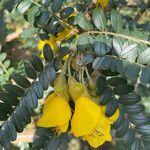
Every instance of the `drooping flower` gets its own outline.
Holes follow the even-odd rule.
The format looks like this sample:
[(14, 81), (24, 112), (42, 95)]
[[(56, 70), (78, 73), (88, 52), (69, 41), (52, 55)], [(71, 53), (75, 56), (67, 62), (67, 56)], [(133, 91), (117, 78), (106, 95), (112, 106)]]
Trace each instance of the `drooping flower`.
[(53, 127), (54, 127), (58, 134), (60, 134), (66, 132), (68, 128), (70, 119), (71, 117), (71, 109), (68, 102), (69, 100), (68, 89), (67, 85), (65, 81), (65, 76), (62, 74), (60, 74), (57, 78), (55, 82), (54, 91), (54, 93), (50, 94), (46, 100), (43, 109), (43, 113), (41, 117), (38, 121), (37, 126), (42, 127), (48, 128)]
[(87, 141), (91, 146), (95, 148), (101, 145), (106, 141), (111, 141), (110, 127), (110, 123), (109, 121), (103, 114), (100, 107), (89, 98), (85, 97), (79, 97), (75, 102), (75, 109), (74, 114), (72, 118), (71, 125), (71, 132), (77, 137), (83, 137), (83, 139), (87, 140)]
[(62, 97), (56, 96), (55, 98), (51, 99), (54, 95), (50, 95), (50, 99), (48, 96), (48, 99), (45, 101), (47, 101), (43, 109), (43, 114), (39, 120), (37, 124), (37, 126), (42, 127), (48, 128), (53, 127), (55, 127), (57, 132), (59, 133), (63, 133), (67, 131), (70, 118), (71, 118), (71, 112), (70, 107), (67, 100)]

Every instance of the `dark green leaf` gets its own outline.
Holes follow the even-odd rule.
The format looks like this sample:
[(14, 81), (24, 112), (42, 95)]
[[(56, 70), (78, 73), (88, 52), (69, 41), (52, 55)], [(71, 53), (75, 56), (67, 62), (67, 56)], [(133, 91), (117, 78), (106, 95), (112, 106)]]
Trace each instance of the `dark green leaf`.
[(133, 105), (139, 102), (140, 100), (141, 102), (141, 96), (134, 93), (129, 94), (123, 95), (119, 97), (119, 102), (124, 105)]
[(53, 59), (53, 52), (49, 44), (45, 44), (44, 47), (43, 51), (44, 57), (46, 61), (51, 62)]
[(5, 104), (9, 106), (13, 106), (19, 103), (19, 99), (10, 94), (2, 92), (0, 94), (0, 100), (4, 102)]
[(113, 89), (113, 93), (117, 95), (122, 95), (130, 93), (134, 91), (134, 86), (130, 85), (120, 85), (122, 86), (118, 86)]
[(63, 9), (62, 9), (60, 13), (60, 17), (63, 19), (67, 19), (72, 13), (73, 15), (74, 9), (73, 7), (67, 7)]
[(107, 53), (111, 50), (110, 47), (108, 47), (105, 43), (97, 41), (96, 41), (94, 45), (94, 49), (97, 56), (105, 56), (106, 54)]
[(106, 88), (106, 89), (102, 95), (100, 97), (100, 103), (101, 105), (105, 105), (110, 101), (112, 100), (112, 92), (111, 88), (107, 87), (109, 88)]
[(126, 75), (129, 80), (136, 80), (138, 78), (140, 70), (141, 70), (140, 66), (135, 64), (130, 64), (127, 69)]
[(142, 113), (143, 112), (145, 108), (144, 105), (140, 104), (137, 104), (133, 105), (125, 106), (124, 109), (125, 112), (131, 114), (135, 114)]
[(49, 21), (50, 14), (49, 11), (44, 11), (38, 16), (37, 23), (38, 25), (43, 26)]
[(106, 117), (110, 117), (117, 111), (118, 107), (118, 101), (116, 99), (113, 98), (110, 100), (111, 101), (106, 104), (106, 110), (105, 115)]
[(54, 62), (53, 62), (55, 70), (58, 71), (60, 70), (61, 65), (61, 61), (59, 57), (55, 57)]
[(144, 67), (142, 70), (142, 71), (140, 79), (141, 84), (144, 84), (145, 85), (150, 83), (150, 68), (148, 67)]
[(109, 78), (107, 81), (109, 85), (114, 87), (123, 85), (127, 85), (127, 80), (123, 78), (119, 77), (111, 77), (113, 78)]
[(57, 12), (60, 10), (63, 4), (63, 1), (65, 0), (54, 0), (51, 6), (51, 8), (52, 12), (56, 13)]
[(131, 146), (131, 150), (142, 150), (141, 141), (139, 138), (135, 138), (135, 139)]
[(6, 91), (12, 95), (16, 96), (17, 97), (22, 97), (24, 94), (24, 90), (21, 88), (15, 85), (9, 84), (5, 84), (4, 87)]
[(39, 99), (43, 98), (43, 92), (44, 94), (43, 89), (43, 88), (40, 82), (38, 81), (37, 81), (33, 83), (32, 88), (36, 94), (37, 98)]
[(102, 76), (99, 76), (99, 77), (96, 82), (96, 91), (97, 95), (101, 96), (101, 94), (103, 94), (107, 87), (107, 85), (106, 78)]
[(12, 74), (11, 77), (18, 85), (24, 88), (28, 88), (31, 84), (29, 80), (28, 80), (24, 77), (18, 74)]
[(129, 129), (128, 130), (128, 131), (125, 135), (123, 139), (123, 141), (124, 145), (129, 147), (134, 141), (135, 137), (135, 133), (133, 129), (131, 128)]
[(137, 126), (148, 124), (150, 122), (150, 118), (147, 116), (143, 114), (137, 114), (133, 115), (129, 115), (129, 117), (128, 117), (131, 123), (135, 124)]
[(83, 64), (87, 65), (87, 64), (91, 63), (94, 59), (94, 58), (93, 54), (85, 54), (83, 57)]
[(127, 133), (129, 128), (129, 124), (128, 120), (124, 120), (124, 121), (120, 127), (116, 130), (116, 134), (114, 135), (118, 138), (121, 138), (122, 137)]
[(41, 60), (38, 56), (34, 55), (33, 54), (31, 61), (31, 63), (34, 69), (39, 72), (43, 71), (43, 65)]
[(5, 132), (7, 132), (8, 135), (11, 141), (15, 141), (17, 136), (16, 130), (14, 125), (11, 121), (7, 121), (6, 123), (5, 121), (4, 127), (3, 125)]
[(143, 125), (139, 126), (136, 127), (136, 131), (140, 134), (145, 135), (150, 135), (150, 125), (148, 123), (147, 125)]
[(27, 63), (24, 63), (25, 69), (25, 71), (28, 77), (32, 79), (36, 79), (37, 77), (37, 73), (36, 72), (29, 63), (25, 62)]

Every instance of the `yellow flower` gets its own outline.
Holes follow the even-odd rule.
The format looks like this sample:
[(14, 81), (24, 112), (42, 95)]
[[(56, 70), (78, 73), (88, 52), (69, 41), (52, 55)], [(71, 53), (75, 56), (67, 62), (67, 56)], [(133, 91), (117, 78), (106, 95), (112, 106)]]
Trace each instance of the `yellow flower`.
[(106, 141), (111, 141), (110, 127), (110, 123), (109, 121), (103, 114), (100, 107), (89, 98), (87, 97), (79, 97), (75, 102), (75, 110), (74, 114), (72, 118), (71, 125), (71, 132), (77, 137), (83, 137), (83, 139), (87, 140), (87, 141), (91, 146), (95, 148), (101, 145)]
[(50, 128), (51, 127), (55, 127), (56, 131), (59, 133), (63, 133), (67, 131), (69, 123), (69, 121), (71, 117), (71, 109), (69, 105), (68, 100), (67, 100), (62, 97), (56, 96), (54, 93), (50, 95), (46, 101), (43, 110), (43, 114), (39, 120), (38, 121), (37, 126), (40, 127)]
[(98, 6), (99, 4), (103, 7), (101, 8), (106, 8), (109, 2), (109, 0), (97, 0), (96, 3)]
[(68, 128), (70, 117), (71, 119), (71, 109), (68, 102), (69, 100), (68, 87), (66, 83), (65, 76), (64, 74), (60, 74), (55, 81), (54, 86), (54, 93), (50, 94), (46, 100), (45, 103), (43, 110), (43, 113), (41, 117), (38, 121), (37, 126), (42, 127), (48, 128), (55, 127), (56, 130), (58, 134), (66, 132)]

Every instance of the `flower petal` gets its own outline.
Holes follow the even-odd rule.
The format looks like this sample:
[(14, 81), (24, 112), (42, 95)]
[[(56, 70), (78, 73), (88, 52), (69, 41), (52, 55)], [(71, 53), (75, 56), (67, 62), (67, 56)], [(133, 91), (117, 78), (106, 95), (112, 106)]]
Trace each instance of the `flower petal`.
[(43, 112), (47, 111), (48, 108), (49, 110), (49, 106), (54, 99), (55, 99), (56, 95), (57, 94), (53, 93), (49, 95), (45, 101), (44, 107), (43, 108)]
[(39, 120), (37, 124), (37, 126), (44, 127), (55, 127), (63, 125), (68, 122), (69, 122), (69, 121), (71, 117), (71, 111), (70, 107), (68, 103), (64, 98), (60, 97), (55, 97), (55, 98), (46, 109), (46, 110), (43, 114)]
[(71, 132), (77, 137), (85, 135), (91, 132), (96, 126), (99, 120), (100, 116), (100, 107), (96, 104), (89, 98), (85, 97), (80, 97), (80, 98), (76, 100), (75, 105), (75, 111), (73, 117), (72, 116), (71, 127), (72, 127)]

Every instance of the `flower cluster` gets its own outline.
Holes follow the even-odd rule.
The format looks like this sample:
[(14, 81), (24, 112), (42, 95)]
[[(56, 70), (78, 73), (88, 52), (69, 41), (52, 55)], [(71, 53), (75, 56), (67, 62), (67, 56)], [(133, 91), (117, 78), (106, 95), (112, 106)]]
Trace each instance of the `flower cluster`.
[[(111, 124), (113, 124), (117, 119), (119, 115), (119, 110), (117, 110), (113, 116), (109, 118), (105, 116), (105, 114), (106, 106), (102, 106), (97, 103), (98, 101), (94, 99), (99, 99), (99, 97), (93, 96), (93, 92), (91, 95), (91, 89), (89, 92), (88, 88), (85, 83), (81, 82), (79, 82), (71, 75), (66, 76), (63, 72), (58, 75), (58, 76), (54, 84), (54, 92), (48, 96), (45, 102), (43, 109), (43, 113), (36, 126), (48, 128), (54, 127), (56, 131), (59, 134), (66, 132), (69, 130), (75, 137), (81, 137), (82, 139), (87, 141), (91, 146), (95, 148), (98, 147), (107, 141), (111, 141), (112, 139), (110, 132), (111, 128)], [(71, 106), (69, 104), (70, 99), (71, 101), (72, 99), (75, 104), (75, 108), (72, 112)], [(72, 129), (68, 129), (70, 123)], [(68, 78), (68, 83), (67, 81)]]

